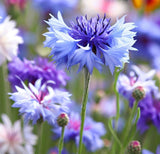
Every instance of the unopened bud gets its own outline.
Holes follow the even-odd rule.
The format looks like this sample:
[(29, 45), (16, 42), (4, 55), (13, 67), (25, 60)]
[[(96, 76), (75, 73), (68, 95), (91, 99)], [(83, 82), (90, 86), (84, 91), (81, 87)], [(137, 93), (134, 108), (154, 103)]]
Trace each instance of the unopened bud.
[(64, 127), (68, 124), (69, 120), (69, 118), (67, 114), (66, 113), (62, 113), (58, 116), (57, 121), (57, 123), (60, 127)]
[(97, 103), (97, 105), (104, 96), (105, 96), (105, 92), (102, 90), (98, 90), (95, 95), (95, 103)]
[(127, 154), (140, 154), (141, 152), (141, 145), (139, 141), (131, 141), (128, 146), (127, 150)]
[(141, 86), (136, 87), (133, 91), (132, 94), (132, 95), (135, 100), (139, 101), (145, 97), (145, 92), (143, 87)]

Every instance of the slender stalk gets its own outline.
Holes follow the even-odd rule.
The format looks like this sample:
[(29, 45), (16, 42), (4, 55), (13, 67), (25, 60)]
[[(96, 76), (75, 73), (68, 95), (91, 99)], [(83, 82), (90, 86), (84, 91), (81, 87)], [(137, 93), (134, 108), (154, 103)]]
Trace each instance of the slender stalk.
[(8, 115), (9, 117), (10, 115), (11, 109), (10, 111), (11, 107), (11, 106), (8, 94), (10, 87), (9, 89), (8, 75), (7, 62), (4, 62), (3, 66), (2, 64), (2, 70), (3, 80), (4, 84), (3, 82), (4, 87), (3, 88), (3, 92), (4, 102), (2, 103), (5, 103), (5, 111)]
[(38, 145), (37, 149), (38, 153), (36, 154), (41, 154), (42, 152), (42, 146), (43, 148), (42, 144), (43, 132), (43, 122), (39, 123), (38, 123), (37, 127), (38, 131)]
[(130, 116), (128, 121), (126, 125), (126, 129), (127, 128), (125, 132), (124, 131), (125, 135), (124, 133), (124, 138), (123, 142), (124, 142), (122, 150), (122, 152), (123, 154), (126, 147), (127, 143), (129, 143), (128, 136), (132, 127), (132, 122), (134, 118), (134, 116), (137, 110), (138, 105), (138, 101), (135, 101), (133, 105), (133, 108), (132, 108)]
[(65, 127), (62, 127), (61, 136), (60, 140), (59, 141), (58, 150), (59, 148), (59, 154), (61, 154), (63, 149), (63, 146), (64, 134)]
[(81, 120), (80, 135), (79, 146), (78, 150), (78, 154), (81, 154), (82, 150), (82, 144), (83, 132), (85, 119), (86, 111), (86, 106), (88, 99), (88, 94), (89, 84), (90, 78), (90, 74), (86, 68), (84, 69), (85, 73), (85, 79), (84, 83), (85, 85), (84, 90), (82, 103), (81, 112)]
[(121, 149), (122, 145), (119, 139), (114, 131), (112, 127), (111, 118), (108, 122), (108, 127), (115, 141), (116, 143), (117, 141), (117, 143), (120, 147)]
[(117, 83), (119, 75), (121, 71), (121, 70), (118, 69), (120, 68), (116, 68), (115, 71), (114, 85), (114, 90), (116, 97), (116, 122), (115, 126), (117, 130), (118, 125), (118, 121), (120, 116), (120, 112), (119, 99), (119, 94), (116, 88), (117, 87)]
[(125, 142), (129, 134), (129, 132), (132, 127), (132, 122), (135, 114), (137, 110), (138, 102), (139, 101), (135, 101), (134, 103), (133, 110), (132, 108), (131, 112), (127, 125), (127, 131), (126, 131), (124, 136), (124, 140)]

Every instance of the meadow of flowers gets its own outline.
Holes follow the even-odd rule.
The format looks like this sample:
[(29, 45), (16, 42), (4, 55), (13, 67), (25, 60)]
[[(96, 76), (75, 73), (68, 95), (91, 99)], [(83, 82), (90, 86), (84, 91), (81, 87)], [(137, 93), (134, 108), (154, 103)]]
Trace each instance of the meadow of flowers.
[(160, 0), (2, 0), (0, 3), (0, 154), (111, 154), (160, 154)]

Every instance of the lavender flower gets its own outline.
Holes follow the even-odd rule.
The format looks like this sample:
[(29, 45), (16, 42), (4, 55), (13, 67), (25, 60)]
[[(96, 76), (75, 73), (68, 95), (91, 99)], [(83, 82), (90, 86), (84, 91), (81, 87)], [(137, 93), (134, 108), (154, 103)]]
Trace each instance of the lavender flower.
[(153, 96), (152, 99), (149, 99), (145, 101), (143, 101), (143, 105), (141, 102), (141, 116), (138, 122), (137, 126), (141, 133), (142, 133), (149, 128), (149, 125), (152, 124), (156, 127), (159, 133), (160, 133), (160, 93), (157, 99), (157, 96)]
[(24, 125), (23, 130), (21, 127), (21, 123), (20, 121), (16, 121), (13, 126), (10, 120), (7, 115), (4, 115), (3, 113), (2, 118), (3, 123), (0, 123), (0, 153), (3, 154), (7, 153), (11, 154), (28, 154), (26, 153), (32, 154), (34, 153), (33, 149), (33, 145), (37, 144), (36, 143), (37, 137), (33, 134), (32, 133), (32, 127), (28, 126), (29, 125)]
[(34, 84), (36, 80), (40, 78), (42, 79), (42, 83), (44, 83), (49, 80), (51, 80), (55, 82), (55, 84), (51, 84), (52, 87), (54, 88), (58, 88), (62, 86), (65, 86), (67, 82), (66, 82), (69, 78), (64, 71), (60, 70), (56, 70), (55, 65), (51, 62), (49, 62), (47, 58), (43, 58), (39, 57), (32, 61), (25, 59), (23, 61), (18, 58), (16, 58), (11, 62), (8, 64), (9, 74), (9, 80), (12, 86), (12, 89), (15, 90), (15, 85), (23, 87), (20, 81), (17, 77), (18, 76), (23, 81), (32, 82), (30, 83)]
[(68, 108), (67, 106), (69, 102), (70, 104), (70, 95), (68, 92), (57, 90), (59, 89), (54, 89), (48, 85), (46, 84), (49, 83), (54, 83), (51, 81), (49, 81), (43, 84), (42, 85), (41, 79), (38, 79), (35, 83), (35, 85), (29, 83), (29, 87), (28, 87), (21, 81), (23, 88), (16, 86), (17, 92), (11, 93), (10, 92), (11, 97), (9, 98), (16, 102), (12, 105), (12, 107), (19, 108), (21, 109), (19, 111), (21, 115), (24, 115), (24, 122), (27, 123), (31, 120), (34, 121), (31, 123), (35, 124), (38, 120), (48, 121), (49, 124), (53, 125), (55, 122), (56, 118), (59, 114), (59, 112), (68, 112)]
[(143, 72), (136, 66), (132, 66), (131, 69), (131, 70), (128, 76), (121, 74), (118, 79), (117, 85), (117, 89), (121, 95), (122, 95), (130, 101), (130, 105), (132, 106), (133, 104), (134, 98), (133, 100), (132, 94), (133, 90), (137, 87), (140, 86), (144, 88), (145, 94), (146, 96), (149, 95), (151, 96), (152, 93), (156, 93), (158, 91), (158, 87), (156, 87), (155, 83), (152, 79), (155, 73), (155, 71), (153, 70), (147, 73)]
[(100, 72), (102, 64), (108, 66), (112, 74), (113, 74), (115, 67), (123, 67), (124, 63), (128, 62), (129, 58), (129, 54), (128, 50), (136, 50), (132, 46), (135, 41), (133, 38), (135, 36), (135, 32), (130, 31), (135, 28), (134, 23), (125, 23), (125, 17), (123, 17), (119, 20), (112, 26), (110, 26), (110, 19), (107, 19), (105, 15), (102, 19), (99, 16), (92, 18), (89, 21), (86, 16), (77, 17), (76, 19), (77, 23), (72, 23), (71, 27), (68, 27), (64, 22), (60, 12), (58, 12), (58, 19), (51, 15), (51, 19), (46, 23), (50, 26), (49, 31), (43, 35), (46, 36), (45, 47), (49, 47), (52, 49), (51, 54), (58, 65), (65, 64), (69, 70), (69, 68), (74, 65), (79, 64), (79, 72), (85, 66), (91, 74), (95, 66)]
[[(103, 147), (103, 141), (99, 138), (104, 135), (105, 135), (106, 132), (103, 124), (102, 123), (93, 121), (91, 118), (87, 117), (85, 121), (84, 128), (83, 142), (86, 147), (89, 151), (95, 151)], [(79, 141), (79, 137), (80, 125), (81, 121), (80, 119), (80, 115), (77, 113), (72, 112), (69, 117), (69, 119), (70, 119), (68, 124), (65, 128), (65, 134), (64, 139), (65, 141), (74, 140), (78, 146)], [(60, 129), (54, 128), (53, 131), (57, 136), (60, 136)]]

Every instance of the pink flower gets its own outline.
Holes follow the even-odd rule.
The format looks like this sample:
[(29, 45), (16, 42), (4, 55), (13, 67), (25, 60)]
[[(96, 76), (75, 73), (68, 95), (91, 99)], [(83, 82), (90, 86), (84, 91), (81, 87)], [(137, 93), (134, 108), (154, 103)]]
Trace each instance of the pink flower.
[(18, 6), (21, 10), (24, 9), (25, 5), (27, 1), (25, 0), (7, 0), (6, 4), (7, 2), (7, 5), (14, 5)]

